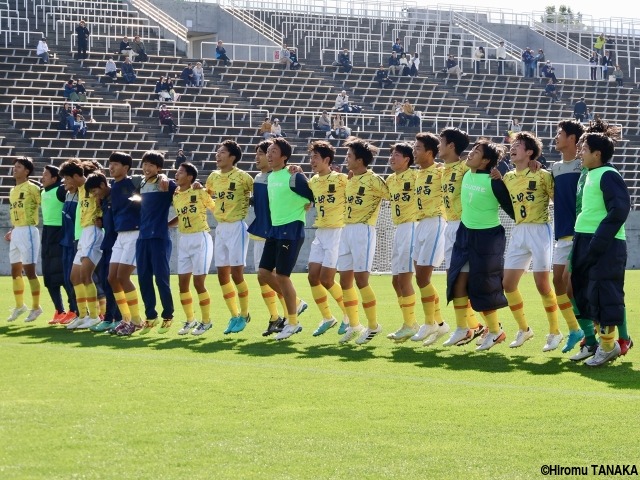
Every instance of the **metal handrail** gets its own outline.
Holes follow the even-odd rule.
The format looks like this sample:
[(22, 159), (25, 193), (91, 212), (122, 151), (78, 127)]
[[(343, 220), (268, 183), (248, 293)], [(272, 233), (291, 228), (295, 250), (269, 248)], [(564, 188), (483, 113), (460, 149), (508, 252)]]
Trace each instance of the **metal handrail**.
[[(51, 107), (51, 121), (55, 121), (55, 116), (60, 107), (67, 103), (73, 105), (73, 102), (62, 101), (28, 100), (24, 99), (15, 99), (11, 101), (11, 121), (22, 120), (15, 117), (14, 107), (19, 106), (28, 106), (32, 107), (31, 112), (31, 121), (35, 120), (35, 107), (38, 106)], [(128, 123), (132, 123), (132, 114), (131, 105), (128, 103), (105, 103), (101, 102), (91, 103), (83, 102), (82, 107), (90, 110), (96, 108), (106, 108), (109, 112), (109, 123), (113, 123), (113, 114), (114, 108), (126, 108), (128, 111)]]
[[(195, 122), (195, 126), (199, 126), (200, 114), (207, 113), (219, 114), (227, 116), (231, 116), (232, 127), (235, 127), (236, 119), (236, 115), (244, 116), (249, 115), (249, 128), (254, 127), (253, 122), (254, 119), (258, 119), (262, 122), (270, 113), (268, 109), (247, 109), (237, 108), (215, 107), (198, 106), (190, 105), (183, 106), (179, 105), (170, 105), (169, 111), (176, 112), (177, 121), (175, 122), (179, 127), (181, 124), (181, 118), (184, 113), (189, 112), (196, 112)], [(214, 115), (214, 127), (218, 127), (218, 117)]]
[[(231, 54), (230, 58), (233, 60), (240, 59), (240, 56), (236, 54), (238, 50), (243, 50), (248, 49), (249, 52), (248, 59), (242, 58), (242, 60), (251, 61), (275, 61), (275, 53), (280, 51), (281, 47), (277, 45), (260, 45), (248, 44), (228, 43), (224, 43), (224, 47), (231, 47)], [(206, 45), (216, 46), (218, 42), (201, 42), (200, 49), (200, 58), (205, 58), (203, 54), (203, 46)], [(257, 50), (260, 52), (257, 59), (253, 57), (252, 53)]]

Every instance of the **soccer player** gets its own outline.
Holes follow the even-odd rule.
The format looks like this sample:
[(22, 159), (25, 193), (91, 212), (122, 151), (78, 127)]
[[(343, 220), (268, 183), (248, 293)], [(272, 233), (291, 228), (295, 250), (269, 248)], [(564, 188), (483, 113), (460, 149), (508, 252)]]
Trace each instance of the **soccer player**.
[(500, 223), (499, 206), (513, 219), (513, 209), (507, 189), (502, 181), (490, 179), (489, 173), (497, 164), (504, 152), (503, 147), (484, 139), (480, 139), (474, 144), (466, 162), (470, 169), (464, 176), (461, 187), (461, 198), (462, 215), (451, 257), (451, 263), (447, 278), (447, 301), (454, 300), (454, 305), (463, 305), (461, 299), (468, 297), (474, 310), (482, 313), (488, 325), (489, 332), (476, 350), (480, 351), (487, 350), (504, 341), (506, 336), (499, 323), (497, 309), (508, 306), (502, 285), (506, 241), (504, 228)]
[(29, 181), (29, 177), (34, 171), (33, 161), (27, 157), (20, 157), (14, 161), (13, 174), (16, 184), (10, 191), (10, 220), (13, 228), (5, 236), (5, 240), (10, 241), (9, 257), (11, 269), (15, 307), (6, 321), (12, 322), (28, 310), (23, 299), (25, 285), (23, 277), (23, 270), (28, 279), (32, 300), (31, 308), (25, 322), (32, 322), (43, 313), (40, 303), (40, 283), (36, 273), (36, 268), (40, 245), (40, 235), (37, 228), (38, 220), (38, 210), (40, 203), (40, 188), (33, 183)]
[(571, 259), (572, 272), (571, 282), (578, 309), (595, 323), (599, 331), (600, 343), (593, 357), (586, 360), (585, 364), (594, 368), (616, 359), (621, 353), (621, 347), (614, 339), (616, 327), (624, 321), (625, 315), (624, 292), (624, 276), (627, 258), (626, 238), (624, 224), (631, 210), (630, 197), (626, 185), (619, 172), (609, 164), (614, 152), (614, 142), (608, 133), (586, 133), (583, 138), (582, 161), (588, 172), (582, 193), (581, 211), (576, 220), (574, 243)]
[[(260, 172), (254, 178), (252, 202), (255, 218), (247, 230), (253, 242), (253, 248), (254, 268), (257, 273), (266, 239), (272, 226), (270, 216), (267, 184), (271, 169), (267, 157), (267, 150), (271, 142), (266, 140), (257, 144), (255, 159), (257, 168)], [(278, 295), (265, 281), (258, 276), (262, 297), (270, 316), (267, 328), (261, 335), (267, 336), (281, 331), (284, 326), (285, 319), (279, 315), (277, 304)]]
[[(85, 187), (86, 179), (84, 165), (79, 159), (71, 159), (61, 165), (60, 174), (64, 179), (65, 184), (70, 184), (77, 189), (80, 213), (80, 221), (81, 233), (71, 272), (71, 281), (74, 287), (80, 316), (66, 326), (69, 329), (76, 329), (87, 328), (99, 322), (98, 311), (97, 289), (92, 277), (95, 269), (102, 255), (102, 251), (99, 247), (103, 238), (101, 219), (102, 213), (95, 197), (91, 196)], [(91, 164), (86, 166), (88, 171), (96, 168)], [(88, 315), (83, 316), (88, 310)]]
[(440, 140), (436, 135), (429, 133), (418, 133), (413, 148), (415, 161), (419, 167), (415, 182), (418, 223), (416, 229), (414, 251), (416, 281), (420, 292), (425, 321), (416, 334), (411, 337), (411, 341), (422, 341), (425, 346), (430, 345), (449, 332), (449, 325), (441, 319), (439, 304), (439, 296), (431, 281), (433, 270), (441, 265), (444, 259), (444, 233), (447, 225), (443, 201), (442, 180), (444, 166), (435, 162)]
[(163, 153), (158, 151), (148, 151), (143, 156), (141, 161), (144, 178), (140, 186), (140, 227), (138, 239), (136, 245), (136, 262), (140, 292), (145, 308), (146, 321), (138, 334), (142, 335), (147, 334), (158, 322), (158, 313), (156, 309), (156, 293), (153, 285), (154, 277), (163, 309), (161, 313), (162, 322), (158, 329), (158, 333), (163, 334), (170, 329), (174, 313), (174, 304), (171, 292), (169, 263), (172, 249), (172, 243), (169, 235), (168, 218), (174, 194), (177, 186), (174, 180), (169, 181), (166, 189), (160, 185), (166, 177), (161, 174), (165, 159)]
[[(453, 248), (461, 219), (461, 187), (464, 175), (469, 169), (468, 164), (460, 158), (462, 154), (469, 144), (469, 138), (466, 132), (454, 127), (447, 127), (441, 131), (439, 136), (440, 140), (438, 151), (439, 158), (444, 161), (444, 170), (442, 179), (443, 201), (447, 219), (447, 224), (445, 230), (445, 266), (448, 272), (450, 267)], [(457, 328), (443, 344), (442, 346), (463, 345), (486, 333), (485, 327), (477, 321), (468, 298), (461, 296), (453, 302)], [(436, 304), (436, 310), (440, 307)]]
[[(344, 227), (345, 199), (347, 176), (331, 169), (335, 154), (335, 148), (327, 141), (314, 141), (309, 145), (310, 163), (312, 170), (315, 174), (309, 182), (309, 186), (313, 192), (316, 211), (316, 220), (314, 225), (317, 229), (310, 249), (308, 269), (308, 278), (314, 299), (323, 318), (312, 336), (320, 336), (338, 323), (332, 314), (328, 302), (328, 296), (331, 295), (342, 311), (344, 319), (346, 312), (344, 305), (342, 288), (334, 281), (335, 277), (338, 258), (341, 233)], [(342, 322), (343, 335), (348, 325), (348, 318)]]
[[(207, 222), (207, 209), (214, 211), (215, 203), (205, 189), (193, 189), (192, 185), (197, 178), (198, 170), (189, 162), (183, 162), (176, 172), (175, 177), (177, 188), (173, 197), (173, 204), (177, 214), (178, 236), (178, 273), (180, 296), (181, 303), (186, 317), (183, 328), (178, 331), (179, 336), (187, 334), (193, 329), (192, 334), (199, 336), (211, 328), (210, 311), (210, 296), (205, 284), (206, 277), (210, 267), (213, 256), (213, 241), (209, 233), (210, 228)], [(201, 313), (201, 322), (196, 322), (190, 285), (192, 275), (194, 286), (197, 292)]]
[(394, 235), (391, 266), (392, 272), (392, 282), (402, 314), (403, 322), (401, 328), (386, 337), (398, 343), (404, 342), (416, 334), (419, 328), (415, 316), (415, 309), (416, 297), (412, 284), (414, 264), (413, 252), (417, 213), (418, 208), (415, 188), (416, 170), (409, 168), (414, 164), (413, 147), (406, 143), (399, 143), (392, 147), (389, 162), (390, 166), (394, 173), (389, 176), (386, 181), (391, 203), (391, 216), (396, 229)]
[(306, 208), (314, 199), (305, 176), (298, 173), (292, 174), (285, 168), (292, 153), (291, 145), (282, 138), (274, 138), (266, 151), (272, 171), (268, 178), (268, 195), (272, 226), (264, 248), (259, 267), (259, 279), (269, 284), (276, 292), (284, 297), (287, 309), (286, 313), (287, 321), (283, 329), (276, 336), (276, 341), (288, 338), (302, 330), (298, 322), (298, 305), (296, 291), (290, 277), (297, 260), (300, 249), (304, 241), (304, 232), (306, 217)]
[[(347, 183), (346, 194), (345, 226), (342, 233), (337, 267), (340, 274), (340, 284), (343, 290), (344, 302), (350, 324), (339, 343), (346, 343), (357, 337), (356, 344), (364, 344), (370, 341), (383, 330), (377, 319), (376, 295), (369, 284), (369, 276), (373, 265), (376, 243), (376, 223), (382, 199), (389, 198), (389, 191), (383, 179), (368, 168), (378, 151), (376, 147), (359, 138), (351, 137), (344, 144), (347, 148), (347, 168), (353, 174)], [(358, 306), (358, 294), (354, 285), (354, 281), (360, 292), (368, 325), (366, 329), (359, 323)]]
[(216, 161), (218, 169), (210, 174), (206, 182), (206, 190), (217, 201), (214, 216), (217, 222), (214, 254), (218, 277), (224, 300), (232, 316), (223, 334), (242, 332), (250, 320), (249, 309), (249, 293), (248, 286), (244, 278), (244, 269), (248, 247), (248, 239), (247, 226), (244, 220), (247, 215), (254, 181), (250, 175), (236, 167), (242, 156), (241, 149), (234, 140), (225, 140), (218, 147), (216, 154)]
[(75, 293), (71, 279), (71, 272), (77, 248), (76, 238), (79, 238), (80, 234), (79, 217), (77, 219), (78, 193), (74, 184), (63, 183), (65, 191), (65, 197), (62, 212), (62, 237), (60, 243), (62, 250), (62, 264), (65, 287), (69, 297), (69, 310), (63, 319), (59, 320), (58, 324), (65, 325), (70, 323), (79, 316), (78, 307), (76, 302)]

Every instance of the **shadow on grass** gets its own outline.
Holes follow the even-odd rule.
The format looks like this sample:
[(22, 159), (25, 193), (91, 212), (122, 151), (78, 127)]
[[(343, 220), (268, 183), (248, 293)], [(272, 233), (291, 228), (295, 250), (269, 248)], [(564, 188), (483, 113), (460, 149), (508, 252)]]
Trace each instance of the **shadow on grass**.
[(350, 344), (342, 345), (337, 344), (333, 344), (315, 345), (307, 346), (299, 353), (298, 357), (308, 359), (328, 357), (334, 357), (341, 361), (350, 362), (360, 362), (377, 358), (373, 353), (376, 348), (371, 346), (361, 347)]

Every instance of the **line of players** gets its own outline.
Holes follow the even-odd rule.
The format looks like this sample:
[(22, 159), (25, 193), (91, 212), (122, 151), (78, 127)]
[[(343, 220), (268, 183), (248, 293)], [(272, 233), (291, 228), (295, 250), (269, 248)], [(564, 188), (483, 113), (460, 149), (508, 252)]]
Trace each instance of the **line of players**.
[[(562, 352), (568, 352), (581, 342), (581, 349), (571, 360), (584, 360), (598, 353), (592, 321), (578, 319), (569, 296), (565, 271), (572, 245), (579, 178), (583, 172), (576, 150), (585, 127), (574, 121), (559, 122), (556, 144), (564, 159), (549, 172), (537, 168), (542, 144), (527, 131), (514, 136), (510, 152), (515, 169), (500, 179), (487, 176), (504, 153), (498, 146), (482, 139), (475, 143), (466, 162), (459, 158), (470, 143), (465, 131), (447, 127), (438, 135), (419, 133), (413, 146), (400, 143), (391, 148), (389, 164), (394, 173), (385, 181), (368, 169), (379, 150), (361, 139), (348, 139), (347, 176), (332, 170), (335, 151), (329, 143), (317, 140), (309, 145), (310, 162), (314, 175), (308, 183), (298, 167), (285, 168), (292, 149), (284, 140), (261, 142), (256, 148), (256, 164), (261, 173), (254, 180), (235, 166), (243, 154), (233, 140), (223, 142), (216, 153), (218, 169), (209, 176), (204, 189), (196, 182), (197, 170), (189, 163), (177, 171), (175, 183), (161, 176), (162, 156), (152, 151), (142, 161), (144, 178), (128, 177), (131, 157), (117, 152), (109, 160), (112, 183), (97, 172), (84, 179), (83, 164), (67, 162), (61, 167), (65, 188), (81, 190), (80, 223), (83, 229), (71, 278), (77, 298), (86, 303), (89, 314), (66, 325), (128, 335), (139, 329), (145, 334), (158, 324), (152, 280), (154, 273), (164, 308), (159, 333), (168, 331), (174, 313), (168, 283), (168, 228), (162, 223), (173, 200), (179, 232), (179, 260), (180, 298), (187, 318), (179, 334), (202, 334), (210, 328), (210, 300), (204, 281), (214, 255), (220, 284), (232, 318), (224, 334), (241, 332), (249, 321), (248, 290), (243, 274), (249, 233), (254, 241), (254, 260), (260, 267), (258, 280), (270, 317), (265, 336), (276, 333), (279, 340), (302, 331), (296, 318), (307, 306), (296, 295), (289, 278), (304, 236), (304, 217), (291, 223), (292, 230), (273, 225), (273, 218), (287, 211), (296, 197), (315, 204), (317, 229), (309, 257), (309, 283), (323, 319), (313, 334), (320, 335), (338, 324), (328, 304), (330, 294), (343, 313), (340, 343), (367, 343), (383, 330), (377, 320), (376, 297), (368, 282), (376, 241), (375, 225), (382, 199), (389, 200), (396, 229), (392, 260), (392, 282), (404, 320), (401, 328), (387, 337), (398, 343), (411, 339), (430, 346), (450, 331), (441, 316), (439, 295), (430, 281), (433, 270), (444, 261), (449, 273), (447, 299), (453, 302), (457, 327), (443, 345), (463, 345), (478, 338), (478, 350), (486, 350), (506, 339), (495, 310), (509, 305), (519, 329), (510, 347), (518, 347), (534, 336), (523, 311), (523, 298), (516, 287), (532, 259), (535, 280), (550, 325), (543, 351), (556, 350), (564, 338), (558, 326), (558, 310), (570, 329)], [(83, 268), (84, 261), (95, 267), (99, 258), (91, 256), (110, 209), (115, 222), (104, 231), (118, 233), (111, 249), (102, 242), (104, 252), (112, 251), (108, 279), (124, 321), (108, 318), (98, 324), (96, 296), (91, 285), (91, 268)], [(517, 221), (503, 265), (504, 233), (497, 216), (499, 205)], [(129, 279), (137, 262), (147, 322), (139, 318), (135, 288)], [(273, 198), (269, 185), (284, 174), (291, 198)], [(206, 219), (206, 208), (213, 210), (217, 222), (215, 256)], [(415, 313), (416, 295), (412, 285), (414, 269), (425, 320), (419, 327)], [(202, 320), (196, 323), (189, 286), (191, 275), (198, 295)], [(554, 198), (556, 246), (552, 256), (548, 207)], [(624, 322), (617, 345), (620, 355), (632, 346)], [(162, 243), (145, 246), (150, 223), (160, 234)], [(252, 200), (257, 218), (247, 230), (244, 220)], [(367, 322), (366, 329), (358, 319), (358, 290)], [(98, 211), (98, 199), (102, 205), (102, 225), (90, 213)], [(152, 192), (163, 195), (164, 203), (144, 195)], [(141, 223), (136, 230), (133, 219), (137, 207)], [(280, 317), (276, 303), (279, 296), (285, 313)], [(550, 286), (548, 273), (552, 266), (555, 291)], [(488, 326), (478, 322), (473, 311), (478, 311)], [(12, 317), (21, 313), (18, 300)], [(283, 238), (300, 241), (284, 245)], [(492, 251), (474, 248), (491, 245)], [(451, 263), (458, 263), (452, 276)], [(333, 281), (339, 271), (340, 283)]]

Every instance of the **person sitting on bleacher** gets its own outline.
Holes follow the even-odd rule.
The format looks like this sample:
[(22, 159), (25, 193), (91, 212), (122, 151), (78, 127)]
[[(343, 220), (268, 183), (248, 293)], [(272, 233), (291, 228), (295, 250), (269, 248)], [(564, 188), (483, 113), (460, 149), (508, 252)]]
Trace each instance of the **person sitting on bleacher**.
[(194, 76), (195, 86), (204, 86), (204, 73), (203, 66), (201, 62), (197, 62), (195, 66), (193, 68), (193, 72)]
[(135, 53), (130, 45), (130, 43), (127, 36), (124, 36), (121, 42), (120, 41), (119, 50), (121, 54), (123, 54), (128, 55), (129, 60), (132, 60), (135, 54)]
[(410, 63), (411, 64), (410, 73), (411, 76), (416, 77), (418, 76), (420, 61), (418, 53), (416, 52)]
[(284, 64), (284, 69), (286, 70), (290, 70), (291, 64), (290, 52), (286, 44), (282, 44), (284, 45), (280, 51), (279, 58), (279, 62), (280, 64)]
[(161, 104), (159, 111), (159, 120), (161, 125), (170, 127), (172, 133), (175, 133), (177, 131), (177, 127), (172, 117), (172, 115), (165, 104)]
[(264, 121), (261, 125), (258, 132), (259, 135), (266, 139), (272, 138), (271, 130), (272, 126), (272, 123), (270, 117), (266, 117)]
[(345, 126), (341, 114), (333, 115), (333, 129), (330, 136), (327, 138), (334, 139), (344, 139), (348, 138), (351, 134), (351, 129)]
[(271, 136), (276, 138), (281, 137), (286, 137), (286, 135), (282, 130), (279, 119), (275, 118), (273, 121), (271, 128)]
[(449, 54), (446, 62), (446, 66), (445, 71), (449, 74), (456, 74), (458, 79), (465, 75), (460, 68), (457, 61), (454, 56), (455, 55)]
[(186, 87), (196, 86), (196, 84), (193, 70), (192, 65), (190, 62), (183, 70), (181, 74), (181, 78), (184, 82)]
[(122, 66), (121, 70), (123, 79), (127, 83), (133, 83), (137, 77), (130, 58), (128, 56)]
[(400, 75), (405, 76), (409, 76), (411, 72), (409, 61), (405, 53), (402, 53), (399, 61)]
[(342, 111), (347, 113), (350, 111), (349, 104), (349, 98), (345, 90), (342, 90), (340, 94), (337, 96), (334, 107), (334, 110), (338, 111)]
[(76, 101), (82, 102), (86, 102), (87, 100), (87, 92), (85, 87), (84, 86), (84, 82), (80, 79), (78, 79), (75, 87), (78, 100)]
[(352, 70), (352, 66), (351, 61), (349, 55), (349, 51), (346, 47), (338, 56), (337, 65), (341, 67), (341, 73), (348, 73)]
[(548, 59), (545, 64), (542, 68), (541, 71), (541, 75), (552, 80), (554, 84), (559, 83), (554, 72), (555, 70), (550, 61)]
[(322, 114), (314, 124), (315, 129), (326, 133), (326, 137), (329, 137), (332, 127), (331, 120), (329, 116), (327, 111), (323, 111)]
[(388, 67), (389, 73), (393, 75), (397, 75), (400, 70), (400, 60), (395, 51), (394, 50), (388, 60)]
[(215, 48), (216, 59), (223, 61), (225, 66), (228, 66), (232, 63), (226, 54), (226, 50), (223, 46), (223, 43), (220, 39), (217, 43), (216, 50)]
[(420, 127), (420, 116), (416, 114), (415, 110), (411, 103), (407, 100), (405, 100), (402, 106), (402, 112), (398, 116), (399, 123), (401, 126), (412, 127)]
[(64, 86), (63, 97), (72, 102), (78, 102), (79, 98), (76, 90), (76, 86), (74, 81), (75, 80), (71, 79), (66, 82)]
[(134, 60), (137, 62), (144, 62), (148, 60), (148, 56), (146, 53), (145, 48), (140, 36), (136, 35), (134, 38), (133, 42), (130, 43), (130, 47), (135, 54), (136, 55)]
[(114, 62), (112, 57), (108, 57), (107, 61), (105, 65), (105, 75), (108, 76), (114, 80), (117, 78), (117, 68), (115, 62)]
[(87, 126), (83, 116), (79, 108), (73, 116), (73, 126), (72, 130), (73, 134), (71, 138), (76, 139), (78, 135), (85, 139), (87, 130)]
[(57, 115), (59, 119), (58, 130), (66, 130), (68, 129), (73, 130), (73, 123), (74, 121), (71, 106), (69, 103), (65, 102), (63, 106), (61, 106), (59, 110)]
[(551, 102), (554, 103), (559, 101), (558, 93), (556, 87), (551, 78), (549, 78), (548, 82), (545, 88), (545, 96), (547, 96), (551, 98)]
[(383, 65), (380, 65), (378, 71), (377, 69), (375, 78), (378, 83), (380, 88), (390, 88), (393, 84), (393, 80), (388, 76), (388, 72), (385, 70)]
[(402, 55), (404, 53), (404, 49), (400, 40), (400, 38), (396, 38), (395, 41), (395, 42), (392, 47), (392, 51), (396, 52), (398, 55)]
[(289, 50), (291, 63), (290, 68), (290, 70), (298, 70), (301, 68), (301, 64), (298, 61), (296, 48), (290, 48)]
[(47, 64), (49, 61), (49, 49), (46, 40), (47, 39), (43, 37), (39, 42), (37, 46), (36, 51), (37, 56), (41, 58), (44, 64)]

